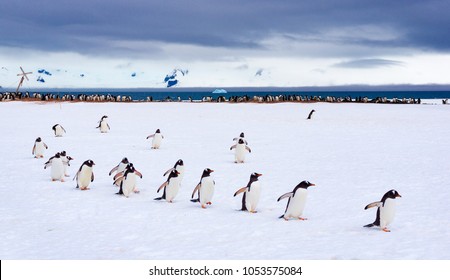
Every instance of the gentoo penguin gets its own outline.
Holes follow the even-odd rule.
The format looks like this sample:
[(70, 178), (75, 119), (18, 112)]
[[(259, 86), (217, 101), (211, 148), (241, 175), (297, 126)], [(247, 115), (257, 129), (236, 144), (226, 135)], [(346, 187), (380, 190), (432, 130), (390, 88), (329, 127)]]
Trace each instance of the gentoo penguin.
[[(120, 173), (125, 170), (125, 169), (129, 162), (127, 158), (125, 157), (124, 157), (119, 164), (112, 169), (109, 173), (109, 177), (110, 176), (115, 172), (116, 172), (116, 174)], [(119, 186), (118, 184), (117, 186)]]
[(159, 149), (162, 141), (163, 138), (164, 140), (164, 136), (161, 134), (160, 129), (157, 129), (155, 133), (151, 135), (150, 135), (145, 139), (153, 138), (152, 143), (152, 149)]
[(249, 153), (251, 153), (251, 149), (247, 146), (246, 146), (245, 142), (241, 137), (238, 141), (238, 143), (230, 147), (230, 150), (235, 149), (235, 163), (244, 163), (245, 159), (245, 154), (246, 149)]
[(245, 137), (244, 132), (241, 132), (239, 136), (240, 137), (238, 137), (233, 138), (233, 141), (236, 141), (237, 144), (239, 139), (243, 139), (245, 144), (248, 145), (248, 142), (243, 138)]
[(184, 172), (185, 168), (184, 163), (182, 159), (179, 159), (175, 164), (173, 168), (171, 168), (164, 173), (163, 176), (165, 176), (171, 172), (171, 171), (175, 170), (179, 172), (178, 178), (179, 176), (180, 181), (180, 183), (184, 176)]
[(310, 111), (310, 112), (307, 118), (307, 119), (311, 119), (312, 118), (312, 114), (316, 111), (314, 110)]
[(33, 154), (35, 158), (42, 158), (44, 157), (44, 153), (45, 149), (48, 149), (48, 146), (44, 143), (40, 137), (38, 137), (35, 141), (32, 151), (32, 155)]
[(256, 213), (256, 208), (259, 201), (260, 196), (261, 186), (258, 178), (263, 175), (255, 172), (251, 174), (250, 179), (246, 187), (244, 187), (238, 190), (234, 195), (235, 196), (241, 193), (243, 193), (242, 204), (241, 211), (248, 211), (252, 213)]
[(303, 181), (294, 188), (292, 192), (289, 192), (279, 197), (277, 201), (287, 198), (289, 198), (284, 214), (278, 218), (283, 218), (287, 221), (290, 218), (296, 218), (300, 220), (306, 220), (306, 218), (301, 217), (305, 206), (308, 192), (307, 191), (308, 187), (316, 185), (307, 181)]
[(117, 173), (114, 177), (115, 180), (114, 185), (119, 185), (120, 188), (118, 193), (115, 194), (123, 194), (127, 199), (132, 192), (138, 193), (139, 192), (136, 185), (136, 176), (138, 176), (142, 179), (142, 174), (134, 168), (133, 164), (129, 163), (126, 167), (124, 171)]
[(86, 160), (80, 167), (74, 178), (75, 179), (76, 177), (77, 181), (77, 187), (75, 188), (80, 188), (80, 190), (89, 190), (90, 188), (88, 187), (90, 183), (94, 181), (93, 165), (95, 165), (95, 163), (91, 160)]
[(395, 203), (396, 205), (395, 199), (402, 196), (395, 190), (393, 189), (383, 195), (381, 201), (374, 202), (367, 205), (364, 209), (366, 210), (373, 207), (377, 207), (376, 219), (373, 223), (365, 225), (364, 227), (380, 226), (382, 231), (389, 232), (391, 231), (386, 228), (393, 220), (395, 215)]
[(175, 170), (172, 170), (166, 182), (165, 182), (158, 188), (157, 192), (158, 194), (161, 189), (165, 189), (163, 191), (163, 195), (160, 197), (153, 199), (155, 200), (159, 200), (164, 199), (169, 202), (172, 203), (179, 190), (180, 181), (179, 178), (179, 172)]
[(59, 124), (57, 124), (52, 127), (52, 128), (54, 131), (56, 137), (62, 137), (65, 132), (66, 134), (66, 130)]
[(108, 125), (106, 118), (107, 120), (108, 116), (104, 115), (99, 122), (98, 127), (95, 128), (99, 128), (101, 133), (107, 133), (110, 129), (109, 123)]
[(69, 177), (71, 175), (68, 175), (67, 171), (67, 167), (70, 166), (70, 161), (74, 159), (73, 158), (67, 155), (66, 151), (61, 151), (63, 152), (60, 152), (61, 157), (64, 164), (64, 173), (65, 177)]
[(50, 166), (51, 166), (51, 175), (52, 181), (59, 181), (64, 182), (64, 163), (60, 154), (61, 153), (57, 153), (52, 157), (45, 163), (44, 168), (45, 169)]
[[(209, 168), (205, 168), (203, 172), (201, 179), (197, 186), (194, 189), (191, 197), (191, 201), (194, 202), (200, 202), (202, 208), (206, 210), (206, 205), (211, 205), (212, 195), (213, 197), (214, 191), (215, 181), (211, 178), (210, 174), (215, 171)], [(196, 192), (198, 193), (198, 197), (197, 199), (193, 199)]]

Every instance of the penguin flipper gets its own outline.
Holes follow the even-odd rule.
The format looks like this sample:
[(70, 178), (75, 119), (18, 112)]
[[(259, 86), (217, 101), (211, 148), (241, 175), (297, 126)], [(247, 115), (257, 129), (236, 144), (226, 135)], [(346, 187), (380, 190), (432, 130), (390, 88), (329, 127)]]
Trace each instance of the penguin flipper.
[(231, 151), (233, 149), (236, 148), (236, 143), (234, 146), (233, 144), (230, 148)]
[(170, 168), (170, 169), (166, 171), (163, 175), (164, 176), (165, 176), (174, 170), (176, 169), (174, 168)]
[(250, 153), (251, 153), (251, 149), (247, 146), (245, 146), (245, 149)]
[(201, 183), (198, 183), (196, 187), (194, 189), (192, 193), (191, 199), (192, 198), (193, 198), (195, 194), (196, 191), (200, 191), (199, 190), (201, 186)]
[(147, 139), (151, 138), (155, 136), (155, 134), (154, 134), (147, 136), (146, 140)]
[(35, 152), (36, 144), (33, 145), (32, 153), (34, 156)]
[(138, 170), (135, 170), (135, 174), (137, 175), (142, 179), (143, 176), (142, 175)]
[(52, 163), (50, 160), (46, 162), (44, 166), (44, 170), (45, 169), (51, 166), (52, 164)]
[(200, 202), (200, 199), (192, 199), (189, 201), (196, 203), (196, 202)]
[(378, 202), (373, 202), (365, 206), (364, 210), (366, 210), (373, 207), (381, 207), (382, 203), (381, 201), (376, 201)]
[(117, 171), (119, 165), (115, 166), (109, 173), (109, 175), (110, 177), (112, 173), (116, 171)]
[(168, 185), (168, 182), (167, 181), (165, 182), (158, 188), (157, 193), (159, 193), (159, 191)]
[(48, 147), (44, 142), (43, 144), (46, 149), (48, 149)]
[(284, 218), (284, 214), (278, 217), (279, 219)]
[(246, 206), (246, 193), (244, 193), (242, 199), (242, 204), (241, 211), (248, 211), (247, 207)]
[(277, 202), (283, 199), (292, 197), (293, 196), (293, 192), (289, 192), (287, 193), (286, 193), (281, 196), (277, 199)]
[(109, 124), (107, 124), (108, 130), (110, 130), (110, 128)]
[(244, 188), (241, 188), (237, 191), (235, 192), (234, 197), (241, 193), (246, 191), (247, 187), (242, 187)]
[(124, 175), (124, 171), (118, 173), (112, 178), (115, 180), (118, 178), (123, 176)]
[[(73, 180), (77, 179), (80, 171), (78, 171), (75, 175), (73, 179)], [(78, 186), (77, 187), (78, 189)]]
[(113, 184), (121, 187), (122, 184), (121, 184), (123, 181), (124, 177), (122, 176), (118, 178), (114, 181), (114, 182)]
[(94, 173), (92, 171), (91, 178), (91, 182), (95, 181), (94, 180)]

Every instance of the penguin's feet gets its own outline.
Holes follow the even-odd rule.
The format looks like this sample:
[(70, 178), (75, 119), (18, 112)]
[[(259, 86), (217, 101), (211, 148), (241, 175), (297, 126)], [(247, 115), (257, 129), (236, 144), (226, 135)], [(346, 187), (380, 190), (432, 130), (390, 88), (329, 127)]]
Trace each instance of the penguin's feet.
[(298, 219), (303, 221), (308, 219), (306, 218), (298, 217)]
[(255, 210), (251, 210), (248, 212), (253, 213), (257, 213), (257, 211)]
[(204, 209), (208, 208), (204, 205), (202, 205), (200, 206)]
[(390, 230), (385, 227), (386, 228), (382, 228), (383, 231), (386, 232), (392, 232)]
[(52, 179), (52, 182), (56, 181), (56, 179)]
[(65, 180), (63, 179), (59, 180), (62, 182), (65, 182)]
[(208, 202), (205, 204), (210, 205), (212, 204), (212, 202)]
[(286, 217), (284, 217), (282, 218), (286, 221), (288, 221), (290, 220)]

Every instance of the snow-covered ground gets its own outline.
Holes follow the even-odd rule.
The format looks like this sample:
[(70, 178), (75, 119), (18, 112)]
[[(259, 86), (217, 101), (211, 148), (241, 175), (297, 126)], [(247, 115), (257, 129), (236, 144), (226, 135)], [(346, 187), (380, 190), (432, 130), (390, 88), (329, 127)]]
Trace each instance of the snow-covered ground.
[[(239, 104), (138, 103), (123, 104), (0, 102), (0, 158), (1, 162), (0, 187), (0, 259), (446, 259), (450, 259), (450, 129), (450, 105), (330, 104), (325, 103)], [(394, 187), (402, 196), (397, 202), (397, 214), (389, 233), (362, 227), (375, 219), (376, 209), (363, 210), (366, 204), (380, 199), (384, 193)], [(278, 196), (290, 191), (303, 179), (315, 183), (317, 187), (310, 187), (305, 212), (306, 221), (277, 219), (285, 210), (286, 200), (277, 203)], [(137, 181), (141, 192), (126, 198), (115, 194), (118, 190), (108, 173), (125, 155), (144, 176)], [(156, 190), (166, 179), (161, 175), (179, 159), (185, 160), (186, 172), (174, 204), (152, 200), (158, 196)], [(232, 197), (235, 191), (246, 185), (252, 172), (261, 172), (262, 192), (257, 214), (239, 211), (241, 197)], [(216, 188), (212, 206), (205, 210), (188, 200), (205, 167), (213, 169)], [(62, 149), (75, 159), (69, 168), (71, 176), (66, 182), (51, 182), (49, 169), (44, 170), (44, 161)], [(72, 177), (86, 159), (94, 160), (95, 179), (89, 191), (80, 191)], [(252, 150), (244, 164), (234, 164), (234, 153), (228, 149), (240, 132), (245, 132), (248, 145)], [(49, 147), (43, 159), (34, 159), (31, 153), (34, 140), (40, 136)], [(150, 149), (151, 140), (145, 139), (158, 128), (165, 137), (159, 150)], [(110, 133), (102, 134), (95, 128), (102, 115), (109, 115)], [(55, 138), (51, 127), (58, 122), (68, 131), (64, 137)], [(311, 108), (316, 110), (312, 120), (305, 120)]]

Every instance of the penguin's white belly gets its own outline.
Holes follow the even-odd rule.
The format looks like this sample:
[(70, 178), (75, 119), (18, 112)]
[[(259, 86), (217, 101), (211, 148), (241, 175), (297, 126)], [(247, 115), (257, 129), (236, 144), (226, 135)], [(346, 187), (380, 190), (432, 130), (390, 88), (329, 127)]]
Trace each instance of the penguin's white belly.
[(152, 142), (152, 148), (158, 149), (158, 147), (159, 149), (162, 141), (162, 135), (157, 133), (157, 134), (154, 135)]
[(62, 180), (64, 177), (64, 167), (63, 163), (61, 159), (54, 158), (51, 163), (51, 178), (54, 180)]
[(63, 136), (64, 131), (63, 130), (60, 126), (57, 126), (55, 129), (55, 136)]
[(185, 168), (184, 165), (177, 165), (176, 171), (177, 170), (179, 172), (178, 177), (181, 184), (181, 182), (182, 178), (183, 180)]
[(108, 125), (106, 121), (101, 121), (100, 125), (100, 129), (101, 133), (107, 133), (109, 130)]
[(178, 177), (174, 178), (172, 178), (169, 182), (169, 183), (166, 187), (166, 200), (168, 201), (172, 201), (175, 197), (177, 194), (179, 190), (179, 182), (180, 182)]
[(63, 171), (65, 176), (67, 173), (68, 160), (66, 156), (65, 158), (62, 159), (63, 163)]
[(37, 157), (42, 156), (44, 155), (45, 147), (43, 143), (44, 142), (37, 142), (35, 148), (35, 156)]
[(92, 173), (92, 168), (84, 166), (78, 175), (78, 177), (77, 182), (79, 187), (82, 188), (88, 187), (91, 181)]
[(298, 218), (302, 216), (306, 203), (308, 191), (304, 189), (298, 189), (295, 194), (295, 196), (290, 198), (289, 204), (286, 210), (285, 217), (287, 218), (291, 217)]
[(394, 199), (386, 199), (386, 200), (383, 207), (380, 208), (380, 227), (383, 228), (387, 226), (394, 220), (396, 207), (395, 208), (396, 203)]
[(136, 185), (136, 175), (133, 173), (128, 173), (126, 178), (123, 180), (122, 185), (122, 190), (125, 196), (128, 197), (133, 191)]
[(245, 160), (246, 149), (245, 148), (245, 144), (238, 144), (237, 146), (236, 144), (235, 155), (235, 161), (240, 162), (244, 162)]
[(212, 178), (210, 177), (206, 177), (202, 179), (200, 191), (200, 201), (201, 205), (205, 205), (207, 202), (211, 202), (214, 192), (214, 182)]
[(252, 211), (256, 211), (256, 208), (260, 198), (260, 192), (261, 190), (260, 183), (258, 180), (257, 182), (253, 182), (250, 187), (250, 191), (246, 191), (246, 204), (247, 210)]

